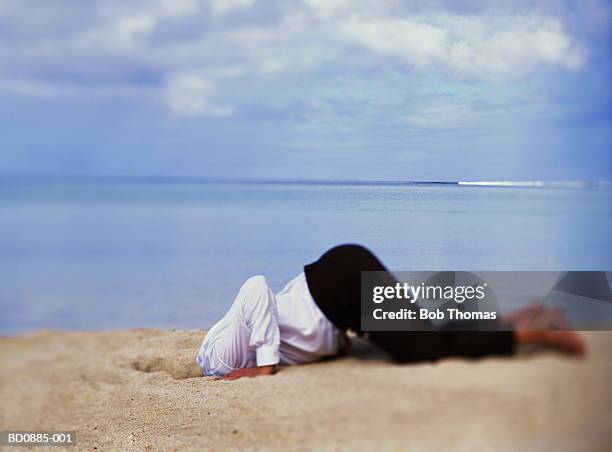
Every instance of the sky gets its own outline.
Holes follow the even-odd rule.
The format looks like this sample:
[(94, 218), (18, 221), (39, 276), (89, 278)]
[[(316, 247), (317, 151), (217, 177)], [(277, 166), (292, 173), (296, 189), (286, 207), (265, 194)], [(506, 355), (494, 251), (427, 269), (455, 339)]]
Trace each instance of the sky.
[(445, 0), (148, 0), (144, 1), (0, 0), (0, 174), (97, 175), (218, 178), (392, 180), (612, 180), (612, 3), (608, 0), (559, 1)]

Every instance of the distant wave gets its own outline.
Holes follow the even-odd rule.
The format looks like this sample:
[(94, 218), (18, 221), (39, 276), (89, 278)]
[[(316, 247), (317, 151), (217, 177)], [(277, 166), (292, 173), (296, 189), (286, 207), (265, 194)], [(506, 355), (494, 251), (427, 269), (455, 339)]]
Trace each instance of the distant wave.
[(531, 187), (554, 188), (575, 188), (579, 189), (590, 188), (603, 188), (608, 189), (612, 188), (612, 181), (459, 181), (457, 185), (474, 186), (509, 187)]

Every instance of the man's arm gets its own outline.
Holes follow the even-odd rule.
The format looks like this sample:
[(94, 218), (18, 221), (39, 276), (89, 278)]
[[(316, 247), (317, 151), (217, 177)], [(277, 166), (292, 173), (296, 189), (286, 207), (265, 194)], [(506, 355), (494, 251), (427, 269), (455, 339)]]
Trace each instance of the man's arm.
[(279, 363), (280, 359), (279, 353), (280, 337), (280, 332), (278, 324), (277, 315), (276, 298), (265, 282), (258, 287), (245, 305), (243, 313), (247, 319), (247, 323), (250, 328), (249, 346), (255, 348), (256, 354), (256, 364), (258, 368), (274, 366)]
[(276, 370), (276, 365), (266, 365), (268, 366), (253, 367), (247, 368), (237, 369), (221, 377), (214, 378), (217, 380), (234, 380), (243, 377), (252, 377), (264, 375), (272, 375)]

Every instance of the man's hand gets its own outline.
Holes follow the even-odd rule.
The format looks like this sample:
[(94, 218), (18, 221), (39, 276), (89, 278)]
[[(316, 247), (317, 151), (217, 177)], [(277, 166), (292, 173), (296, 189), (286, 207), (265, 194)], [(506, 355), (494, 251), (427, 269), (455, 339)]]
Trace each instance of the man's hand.
[(275, 365), (265, 366), (238, 369), (231, 372), (221, 377), (214, 378), (216, 380), (234, 380), (243, 377), (254, 377), (262, 375), (270, 375), (275, 372), (275, 368)]

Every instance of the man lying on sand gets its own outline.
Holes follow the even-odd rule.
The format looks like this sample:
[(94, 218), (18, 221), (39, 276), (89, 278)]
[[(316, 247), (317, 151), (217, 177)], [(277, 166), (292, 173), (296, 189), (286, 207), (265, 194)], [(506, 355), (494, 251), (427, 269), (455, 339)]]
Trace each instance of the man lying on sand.
[[(350, 330), (360, 335), (360, 271), (388, 271), (367, 248), (356, 245), (343, 245), (331, 249), (317, 261), (304, 267), (304, 271), (286, 285), (280, 293), (274, 296), (263, 276), (253, 276), (245, 282), (227, 314), (208, 331), (197, 355), (197, 362), (205, 375), (230, 380), (239, 378), (273, 374), (277, 364), (292, 365), (308, 363), (327, 357), (339, 356), (349, 348), (349, 340), (345, 333)], [(449, 356), (479, 357), (490, 355), (512, 355), (520, 345), (533, 344), (546, 346), (578, 357), (586, 352), (581, 337), (570, 331), (544, 331), (554, 311), (531, 306), (501, 320), (513, 326), (510, 331), (374, 331), (367, 334), (369, 340), (386, 351), (399, 363), (437, 360)], [(393, 275), (387, 273), (392, 282)]]

